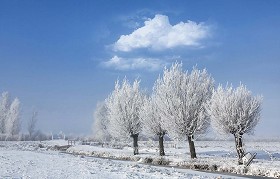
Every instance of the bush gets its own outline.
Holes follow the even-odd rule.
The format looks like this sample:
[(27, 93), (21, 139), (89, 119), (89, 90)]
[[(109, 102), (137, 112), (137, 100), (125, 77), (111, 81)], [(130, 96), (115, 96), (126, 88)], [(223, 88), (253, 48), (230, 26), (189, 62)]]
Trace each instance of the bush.
[(167, 160), (163, 157), (159, 157), (161, 158), (155, 158), (152, 162), (152, 164), (159, 165), (169, 165), (170, 163), (171, 162)]
[(144, 158), (144, 161), (142, 162), (147, 163), (152, 163), (153, 161), (153, 159), (149, 157)]

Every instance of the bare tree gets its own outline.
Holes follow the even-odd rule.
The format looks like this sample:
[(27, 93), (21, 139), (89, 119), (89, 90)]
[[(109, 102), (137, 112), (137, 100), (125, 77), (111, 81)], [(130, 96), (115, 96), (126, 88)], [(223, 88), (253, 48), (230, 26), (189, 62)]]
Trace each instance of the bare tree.
[(5, 134), (6, 132), (6, 124), (9, 111), (11, 103), (10, 101), (9, 94), (8, 92), (4, 92), (3, 91), (2, 96), (0, 103), (0, 134)]
[(36, 125), (38, 118), (37, 120), (38, 113), (37, 111), (33, 111), (32, 116), (29, 121), (28, 124), (27, 129), (29, 134), (29, 138), (30, 140), (34, 140), (36, 136), (34, 136)]
[(250, 91), (246, 89), (245, 85), (239, 84), (241, 85), (234, 90), (232, 86), (223, 88), (221, 85), (215, 90), (212, 97), (210, 106), (209, 111), (211, 115), (211, 121), (213, 128), (218, 132), (224, 134), (234, 134), (236, 148), (239, 160), (238, 161), (239, 164), (243, 164), (241, 159), (244, 155), (244, 152), (242, 138), (243, 134), (253, 134), (254, 129), (260, 119), (261, 105), (262, 101), (262, 97), (258, 96), (254, 97)]
[(194, 68), (191, 73), (185, 72), (182, 69), (182, 64), (176, 63), (171, 66), (171, 69), (165, 69), (162, 78), (159, 77), (155, 84), (154, 89), (154, 93), (156, 97), (156, 101), (160, 111), (164, 127), (172, 137), (181, 140), (188, 140), (190, 150), (191, 158), (196, 158), (196, 153), (193, 139), (195, 134), (200, 134), (205, 133), (207, 128), (209, 125), (209, 117), (206, 111), (206, 103), (211, 97), (213, 86), (214, 81), (205, 69), (201, 70)]
[(6, 123), (6, 133), (10, 136), (18, 135), (20, 131), (20, 102), (18, 98), (15, 98), (11, 104), (8, 114), (8, 115)]
[(133, 138), (134, 155), (138, 154), (138, 136), (142, 129), (142, 125), (139, 117), (139, 113), (141, 108), (143, 104), (143, 95), (140, 90), (139, 81), (135, 80), (131, 86), (127, 79), (124, 79), (121, 86), (117, 80), (114, 91), (111, 94), (106, 101), (106, 104), (108, 108), (109, 120), (109, 130), (112, 136), (116, 138), (126, 138), (129, 136)]
[(93, 129), (94, 137), (98, 140), (103, 142), (105, 141), (109, 141), (111, 137), (108, 130), (108, 125), (109, 121), (108, 116), (108, 109), (105, 103), (98, 103), (94, 112), (94, 118)]
[(154, 96), (150, 97), (145, 98), (144, 103), (144, 105), (140, 112), (140, 116), (143, 126), (143, 131), (146, 135), (151, 136), (158, 136), (159, 140), (159, 154), (160, 156), (164, 156), (165, 155), (163, 142), (164, 136), (167, 132), (163, 127), (162, 124), (160, 112), (158, 109)]

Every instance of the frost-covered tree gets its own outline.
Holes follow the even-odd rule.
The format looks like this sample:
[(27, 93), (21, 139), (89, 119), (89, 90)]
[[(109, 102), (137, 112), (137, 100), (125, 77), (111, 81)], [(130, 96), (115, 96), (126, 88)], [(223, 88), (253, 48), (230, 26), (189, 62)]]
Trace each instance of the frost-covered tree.
[(31, 140), (34, 140), (36, 136), (33, 134), (35, 134), (35, 130), (36, 126), (38, 113), (37, 111), (33, 111), (32, 114), (32, 115), (29, 121), (28, 120), (27, 128), (29, 136), (30, 141)]
[(236, 148), (239, 160), (238, 163), (242, 165), (242, 157), (244, 156), (244, 152), (242, 138), (243, 134), (253, 134), (254, 129), (260, 119), (261, 106), (262, 100), (262, 96), (253, 96), (251, 92), (242, 84), (234, 90), (232, 86), (227, 86), (224, 88), (220, 85), (213, 93), (210, 105), (211, 122), (214, 129), (218, 132), (224, 134), (234, 134)]
[(164, 156), (165, 155), (163, 142), (164, 136), (167, 132), (163, 127), (162, 125), (160, 112), (158, 109), (154, 96), (149, 97), (145, 98), (143, 107), (142, 108), (140, 112), (140, 116), (143, 126), (143, 133), (144, 131), (145, 135), (152, 136), (157, 136), (159, 139), (159, 152), (160, 156)]
[(116, 82), (114, 91), (112, 93), (106, 100), (106, 104), (108, 108), (109, 120), (109, 130), (112, 137), (120, 139), (121, 138), (126, 138), (129, 136), (133, 138), (134, 155), (138, 154), (138, 136), (142, 129), (142, 125), (139, 116), (139, 112), (143, 105), (143, 94), (140, 90), (140, 86), (139, 85), (140, 81), (135, 80), (132, 86), (127, 79), (124, 79), (120, 86), (119, 81)]
[(176, 63), (171, 66), (170, 70), (165, 68), (162, 79), (159, 77), (155, 84), (154, 89), (154, 93), (156, 97), (156, 101), (160, 111), (164, 127), (172, 137), (181, 140), (188, 140), (190, 150), (191, 158), (196, 158), (196, 153), (194, 143), (194, 135), (199, 134), (205, 133), (207, 128), (209, 125), (209, 116), (206, 110), (206, 104), (208, 100), (210, 100), (213, 89), (213, 85), (214, 81), (211, 76), (207, 73), (206, 69), (202, 70), (199, 70), (195, 68), (189, 73), (182, 70), (182, 63)]
[(15, 98), (11, 104), (8, 114), (8, 116), (6, 122), (6, 132), (9, 136), (18, 135), (20, 131), (20, 102), (18, 98)]
[(93, 129), (92, 129), (94, 134), (94, 138), (98, 140), (103, 142), (105, 141), (109, 141), (111, 137), (108, 131), (108, 125), (109, 121), (108, 116), (108, 109), (104, 102), (102, 103), (97, 103), (96, 110), (95, 108), (94, 114), (94, 118)]
[(10, 107), (11, 103), (10, 101), (9, 94), (8, 92), (4, 92), (3, 91), (2, 96), (0, 103), (0, 134), (5, 134), (6, 132), (6, 123)]

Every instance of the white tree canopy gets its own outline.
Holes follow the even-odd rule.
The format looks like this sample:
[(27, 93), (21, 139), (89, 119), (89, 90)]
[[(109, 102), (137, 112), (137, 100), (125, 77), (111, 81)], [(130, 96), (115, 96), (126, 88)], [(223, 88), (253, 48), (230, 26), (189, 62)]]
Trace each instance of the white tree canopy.
[(109, 120), (109, 130), (112, 137), (121, 138), (126, 138), (136, 134), (140, 133), (142, 129), (142, 125), (139, 117), (139, 113), (141, 108), (143, 104), (143, 94), (140, 90), (140, 81), (135, 80), (132, 86), (127, 79), (124, 79), (120, 86), (119, 81), (116, 82), (114, 91), (112, 93), (106, 100), (106, 104), (108, 108)]
[(108, 111), (107, 107), (104, 102), (98, 102), (96, 108), (94, 112), (94, 119), (93, 128), (94, 138), (100, 141), (105, 142), (103, 141), (107, 141), (111, 138), (110, 137), (108, 130), (109, 121), (108, 116)]
[(37, 122), (38, 118), (37, 120), (38, 112), (34, 110), (32, 113), (32, 115), (29, 121), (28, 120), (27, 128), (29, 135), (30, 139), (33, 140), (33, 135), (35, 132), (35, 130)]
[(6, 123), (11, 103), (10, 101), (9, 94), (8, 92), (4, 92), (3, 91), (2, 96), (0, 103), (0, 134), (6, 133)]
[(6, 123), (6, 133), (9, 135), (15, 135), (19, 134), (20, 130), (20, 119), (19, 121), (20, 113), (20, 102), (18, 98), (15, 98), (11, 104), (8, 114), (8, 115)]
[(189, 73), (182, 70), (182, 63), (176, 63), (171, 66), (170, 70), (165, 68), (162, 79), (159, 77), (155, 84), (154, 89), (154, 93), (156, 98), (156, 102), (159, 108), (164, 127), (173, 138), (177, 138), (183, 140), (185, 140), (187, 136), (192, 136), (196, 134), (204, 133), (209, 125), (209, 117), (206, 111), (206, 103), (211, 97), (213, 89), (213, 85), (214, 81), (212, 77), (207, 73), (206, 69), (202, 70), (199, 70), (195, 68)]
[(152, 96), (144, 99), (144, 104), (141, 111), (140, 112), (140, 116), (143, 126), (143, 131), (144, 135), (146, 135), (150, 137), (152, 137), (156, 135), (159, 136), (163, 136), (165, 135), (167, 131), (164, 129), (163, 130), (162, 124), (160, 111), (158, 109), (154, 96)]
[(236, 134), (240, 135), (247, 134), (252, 134), (254, 130), (255, 126), (256, 126), (260, 119), (260, 113), (261, 109), (262, 97), (258, 96), (254, 97), (250, 91), (246, 89), (246, 88), (243, 84), (239, 84), (241, 85), (235, 89), (231, 86), (226, 86), (224, 89), (221, 84), (213, 93), (210, 106), (209, 111), (211, 115), (211, 122), (214, 129), (218, 132), (224, 134)]

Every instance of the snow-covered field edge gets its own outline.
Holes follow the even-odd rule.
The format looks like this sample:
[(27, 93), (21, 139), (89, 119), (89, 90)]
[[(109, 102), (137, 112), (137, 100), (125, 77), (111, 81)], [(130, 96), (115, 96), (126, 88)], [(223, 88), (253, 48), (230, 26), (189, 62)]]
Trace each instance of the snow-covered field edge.
[(280, 178), (280, 163), (279, 142), (275, 142), (271, 143), (267, 142), (263, 143), (259, 142), (251, 143), (247, 143), (247, 148), (251, 151), (259, 146), (262, 146), (262, 150), (268, 152), (266, 153), (259, 151), (253, 151), (258, 153), (257, 157), (253, 162), (251, 166), (247, 169), (242, 166), (238, 166), (235, 152), (233, 150), (235, 146), (231, 147), (232, 142), (221, 141), (211, 142), (202, 141), (202, 142), (197, 141), (196, 149), (197, 148), (198, 159), (191, 160), (187, 151), (187, 147), (179, 146), (174, 147), (174, 143), (171, 145), (166, 142), (165, 149), (166, 156), (160, 157), (158, 153), (157, 146), (146, 143), (140, 142), (139, 149), (140, 154), (135, 156), (133, 154), (133, 149), (128, 145), (119, 146), (113, 145), (98, 145), (94, 144), (88, 145), (84, 145), (80, 142), (76, 142), (75, 146), (69, 146), (66, 140), (53, 140), (55, 141), (29, 142), (20, 141), (22, 142), (0, 142), (0, 150), (17, 151), (32, 151), (43, 154), (48, 153), (53, 154), (53, 152), (65, 152), (71, 155), (79, 155), (79, 157), (88, 156), (113, 159), (137, 162), (140, 164), (169, 166), (169, 167), (198, 170), (200, 171), (221, 172), (225, 174), (229, 173), (245, 175), (261, 176), (277, 178)]
[(100, 145), (99, 146), (79, 145), (75, 145), (77, 146), (72, 146), (67, 149), (66, 153), (77, 155), (85, 156), (89, 156), (121, 160), (136, 161), (143, 164), (162, 165), (183, 168), (204, 171), (218, 172), (238, 174), (245, 175), (260, 176), (267, 177), (280, 178), (280, 168), (278, 168), (280, 163), (277, 161), (272, 164), (272, 161), (262, 160), (255, 160), (252, 165), (247, 168), (241, 165), (237, 165), (237, 160), (233, 157), (221, 157), (217, 156), (213, 157), (203, 156), (198, 156), (198, 159), (191, 159), (186, 157), (182, 158), (176, 151), (173, 155), (160, 156), (151, 149), (146, 148), (141, 150), (139, 155), (132, 155), (133, 148), (127, 147), (122, 148), (124, 149), (105, 148)]

